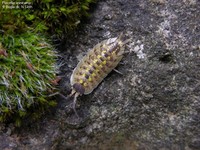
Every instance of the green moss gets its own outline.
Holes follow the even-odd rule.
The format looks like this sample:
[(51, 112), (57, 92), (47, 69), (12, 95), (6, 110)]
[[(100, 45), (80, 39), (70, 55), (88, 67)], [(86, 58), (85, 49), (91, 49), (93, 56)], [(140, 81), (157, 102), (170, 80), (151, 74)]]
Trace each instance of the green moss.
[[(40, 0), (31, 0), (33, 1), (25, 0), (31, 2), (31, 4), (25, 6), (30, 6), (33, 8), (23, 9), (2, 9), (2, 13), (0, 13), (0, 21), (4, 24), (0, 24), (2, 29), (7, 33), (12, 33), (16, 32), (20, 33), (26, 31), (28, 27), (33, 27), (35, 32), (42, 32), (47, 31), (51, 33), (56, 34), (67, 33), (72, 30), (75, 29), (80, 22), (81, 17), (86, 16), (88, 16), (89, 4), (95, 2), (95, 0)], [(14, 2), (21, 2), (21, 0), (17, 0)], [(22, 6), (24, 5), (18, 5), (20, 6), (18, 7)]]
[[(54, 34), (59, 35), (68, 33), (77, 27), (82, 17), (88, 15), (89, 4), (94, 2), (96, 0), (24, 0), (31, 3), (26, 5), (22, 4), (18, 5), (20, 7), (16, 9), (16, 2), (23, 2), (20, 0), (14, 0), (14, 9), (3, 8), (3, 5), (10, 6), (10, 4), (2, 4), (0, 14), (0, 76), (0, 122), (5, 121), (10, 115), (17, 125), (21, 125), (21, 118), (32, 114), (32, 118), (38, 118), (43, 111), (45, 110), (46, 106), (54, 106), (56, 101), (49, 101), (48, 95), (55, 92), (55, 86), (51, 85), (51, 83), (56, 77), (56, 55), (53, 49), (54, 49), (48, 40), (50, 35)], [(12, 2), (9, 0), (5, 0), (2, 2)]]
[(36, 33), (27, 32), (22, 34), (13, 36), (4, 35), (3, 37), (0, 37), (0, 47), (1, 51), (0, 60), (1, 64), (0, 73), (0, 116), (5, 116), (1, 120), (15, 113), (18, 113), (20, 117), (25, 116), (26, 109), (30, 108), (33, 104), (36, 105), (52, 105), (51, 100), (49, 103), (47, 96), (54, 91), (55, 88), (51, 85), (51, 80), (55, 79), (56, 73), (55, 61), (56, 61), (55, 57), (56, 55), (51, 44), (47, 43), (47, 39)]

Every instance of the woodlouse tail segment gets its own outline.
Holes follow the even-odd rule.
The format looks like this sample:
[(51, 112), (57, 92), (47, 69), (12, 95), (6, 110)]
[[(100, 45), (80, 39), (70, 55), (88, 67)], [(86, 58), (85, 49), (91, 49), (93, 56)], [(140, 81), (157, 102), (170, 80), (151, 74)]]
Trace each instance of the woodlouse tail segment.
[(123, 45), (124, 45), (129, 42), (130, 42), (130, 38), (129, 38), (122, 32), (121, 32), (117, 39), (123, 43)]

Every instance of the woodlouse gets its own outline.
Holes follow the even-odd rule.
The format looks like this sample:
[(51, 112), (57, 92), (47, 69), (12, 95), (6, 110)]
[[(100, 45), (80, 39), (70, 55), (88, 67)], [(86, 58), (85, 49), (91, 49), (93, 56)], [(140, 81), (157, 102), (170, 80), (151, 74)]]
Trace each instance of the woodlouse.
[(73, 105), (74, 112), (75, 112), (78, 117), (78, 115), (75, 108), (76, 102), (78, 96), (83, 94), (85, 95), (91, 93), (101, 82), (118, 64), (122, 58), (124, 53), (125, 48), (125, 44), (130, 40), (125, 39), (125, 37), (123, 33), (122, 33), (117, 37), (108, 39), (101, 42), (94, 46), (82, 59), (78, 64), (75, 69), (74, 69), (70, 79), (70, 83), (72, 87), (72, 91), (70, 95), (68, 96), (74, 96)]

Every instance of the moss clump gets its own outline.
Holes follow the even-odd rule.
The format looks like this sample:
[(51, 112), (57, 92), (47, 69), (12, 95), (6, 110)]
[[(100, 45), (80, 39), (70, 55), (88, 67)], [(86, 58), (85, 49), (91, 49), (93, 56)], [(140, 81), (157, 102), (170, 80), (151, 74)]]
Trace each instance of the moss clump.
[[(5, 31), (9, 33), (26, 31), (27, 27), (32, 27), (37, 32), (42, 32), (47, 31), (54, 34), (68, 33), (68, 32), (73, 30), (80, 22), (81, 17), (86, 16), (88, 16), (89, 4), (94, 2), (97, 0), (35, 0), (29, 1), (31, 0), (25, 0), (30, 3), (26, 5), (18, 5), (19, 9), (2, 9), (2, 13), (0, 13), (0, 19), (5, 24), (0, 24), (0, 27)], [(31, 7), (27, 9), (19, 7), (26, 7)], [(21, 2), (21, 0), (17, 0), (14, 2)], [(16, 5), (13, 6), (16, 7)]]
[(52, 104), (46, 99), (49, 93), (53, 92), (54, 88), (51, 84), (51, 80), (55, 79), (56, 70), (55, 65), (55, 53), (51, 45), (47, 43), (47, 39), (35, 33), (28, 32), (18, 35), (13, 36), (5, 35), (0, 38), (0, 60), (1, 64), (0, 73), (0, 121), (3, 121), (7, 116), (18, 113), (21, 117), (25, 115), (25, 110), (34, 104), (43, 104), (47, 105)]
[(70, 31), (76, 27), (80, 22), (81, 17), (84, 16), (88, 16), (89, 4), (95, 2), (95, 0), (59, 0), (59, 4), (57, 0), (44, 0), (40, 1), (36, 0), (33, 2), (37, 2), (35, 3), (37, 6), (39, 11), (35, 12), (34, 15), (37, 16), (42, 22), (44, 19), (44, 23), (47, 28), (51, 30), (51, 32), (62, 33), (66, 33), (69, 31)]
[[(19, 118), (27, 115), (28, 109), (34, 106), (42, 106), (40, 110), (49, 105), (54, 105), (54, 102), (47, 99), (48, 95), (54, 91), (54, 86), (50, 85), (55, 82), (56, 74), (56, 66), (55, 68), (56, 60), (55, 61), (56, 55), (51, 45), (47, 39), (51, 39), (48, 36), (53, 34), (60, 35), (67, 33), (76, 28), (80, 21), (81, 17), (88, 15), (89, 4), (96, 0), (27, 0), (23, 1), (19, 0), (12, 1), (8, 0), (4, 0), (0, 6), (0, 73), (0, 121), (6, 120), (8, 116), (13, 116), (14, 113)], [(19, 126), (20, 122), (20, 119), (15, 118), (13, 119)], [(33, 115), (37, 117), (39, 114), (33, 111)], [(13, 9), (4, 7), (13, 7)], [(26, 5), (23, 3), (28, 2)], [(46, 37), (42, 36), (46, 34)]]

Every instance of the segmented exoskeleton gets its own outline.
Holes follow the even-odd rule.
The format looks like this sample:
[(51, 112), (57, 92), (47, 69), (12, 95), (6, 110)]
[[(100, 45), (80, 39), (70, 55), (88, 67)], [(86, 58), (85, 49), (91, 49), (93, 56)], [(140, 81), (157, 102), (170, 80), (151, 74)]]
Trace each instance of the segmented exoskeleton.
[(122, 58), (124, 53), (125, 45), (128, 41), (129, 40), (125, 40), (123, 33), (118, 36), (119, 37), (112, 38), (105, 40), (98, 44), (86, 54), (78, 64), (76, 68), (74, 69), (70, 79), (70, 82), (72, 87), (72, 91), (70, 95), (68, 96), (74, 96), (73, 107), (74, 110), (77, 116), (78, 116), (76, 111), (75, 108), (77, 98), (79, 95), (86, 94), (84, 95), (91, 93), (98, 85), (118, 64)]

